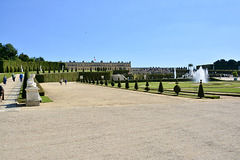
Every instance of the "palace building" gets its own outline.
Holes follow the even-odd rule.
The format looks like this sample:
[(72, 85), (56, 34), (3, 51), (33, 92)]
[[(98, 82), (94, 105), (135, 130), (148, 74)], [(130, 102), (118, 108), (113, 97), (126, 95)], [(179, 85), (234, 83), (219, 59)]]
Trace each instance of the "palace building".
[(131, 61), (129, 62), (119, 62), (121, 61), (115, 62), (111, 62), (113, 61), (108, 62), (104, 62), (102, 61), (98, 62), (90, 61), (92, 62), (87, 62), (81, 61), (83, 62), (77, 62), (73, 61), (73, 62), (70, 61), (65, 63), (67, 68), (71, 70), (71, 69), (76, 70), (74, 69), (81, 70), (99, 70), (97, 69), (104, 70), (131, 70)]

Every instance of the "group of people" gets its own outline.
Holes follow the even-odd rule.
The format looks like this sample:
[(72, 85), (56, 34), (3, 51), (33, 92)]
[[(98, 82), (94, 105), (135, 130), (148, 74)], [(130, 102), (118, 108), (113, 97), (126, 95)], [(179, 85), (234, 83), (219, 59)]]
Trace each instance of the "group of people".
[[(61, 79), (59, 83), (60, 83), (61, 86), (63, 82), (63, 79)], [(65, 81), (65, 85), (67, 85), (67, 80), (65, 78), (64, 83)]]
[[(2, 103), (2, 100), (4, 100), (4, 89), (2, 85), (0, 85), (0, 98)], [(4, 81), (2, 81), (5, 86), (7, 83), (7, 78), (4, 74), (3, 80)], [(12, 79), (14, 83), (16, 78), (16, 77), (14, 73), (12, 73)], [(21, 83), (23, 79), (23, 74), (20, 74), (19, 77)]]

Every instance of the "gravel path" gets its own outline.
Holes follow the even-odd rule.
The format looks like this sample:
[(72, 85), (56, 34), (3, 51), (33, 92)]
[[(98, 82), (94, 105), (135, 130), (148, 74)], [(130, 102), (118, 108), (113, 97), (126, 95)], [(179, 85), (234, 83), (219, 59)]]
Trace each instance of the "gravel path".
[(70, 83), (60, 86), (59, 83), (46, 83), (42, 85), (49, 97), (55, 101), (52, 103), (42, 104), (38, 107), (22, 107), (20, 111), (16, 112), (0, 112), (0, 160), (31, 159), (37, 160), (45, 159), (49, 160), (62, 159), (110, 159), (149, 159), (172, 160), (239, 160), (240, 154), (240, 99), (226, 97), (217, 100), (199, 99), (192, 99), (144, 93), (84, 84)]

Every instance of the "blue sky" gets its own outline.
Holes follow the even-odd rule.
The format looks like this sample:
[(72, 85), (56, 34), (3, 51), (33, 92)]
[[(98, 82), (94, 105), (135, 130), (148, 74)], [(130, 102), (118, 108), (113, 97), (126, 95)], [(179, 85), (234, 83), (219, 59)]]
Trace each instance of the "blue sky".
[(184, 67), (191, 63), (195, 65), (212, 63), (219, 59), (231, 59), (240, 60), (240, 1), (238, 0), (67, 0), (0, 0), (0, 13), (1, 17), (0, 30), (0, 43), (11, 43), (17, 49), (19, 54), (23, 52), (31, 57), (37, 57), (41, 56), (50, 61), (91, 61), (95, 56), (98, 61), (131, 61), (133, 67)]

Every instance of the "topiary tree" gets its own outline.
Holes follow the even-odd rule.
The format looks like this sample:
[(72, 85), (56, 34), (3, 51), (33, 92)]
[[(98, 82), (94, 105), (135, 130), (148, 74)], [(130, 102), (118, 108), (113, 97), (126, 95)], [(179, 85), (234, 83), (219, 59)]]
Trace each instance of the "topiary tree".
[(29, 77), (29, 75), (28, 68), (26, 68), (24, 76), (23, 84), (22, 97), (22, 98), (26, 98), (26, 90), (25, 90), (27, 86), (27, 81)]
[(121, 82), (119, 78), (118, 79), (118, 88), (121, 88)]
[(179, 93), (180, 91), (181, 93), (181, 89), (179, 85), (178, 87), (178, 80), (176, 80), (176, 84), (174, 88), (174, 90), (178, 97)]
[(114, 87), (115, 83), (113, 79), (113, 77), (111, 83), (112, 87)]
[(129, 81), (127, 79), (125, 83), (125, 88), (128, 89), (129, 87)]
[(238, 77), (238, 75), (237, 71), (233, 71), (232, 73), (233, 77)]
[(99, 80), (97, 78), (97, 83), (95, 84), (99, 85)]
[(163, 85), (162, 84), (162, 80), (160, 80), (158, 91), (159, 92), (161, 93), (164, 92)]
[(51, 71), (51, 67), (48, 68), (48, 73), (52, 72)]
[(37, 74), (39, 74), (39, 68), (37, 66)]
[(75, 67), (75, 72), (77, 72), (77, 67)]
[(45, 68), (42, 69), (43, 73), (45, 73)]
[(95, 84), (95, 81), (93, 77), (92, 84)]
[(202, 80), (200, 80), (200, 83), (198, 93), (198, 97), (202, 98), (203, 96), (204, 98), (204, 92), (202, 82)]
[(134, 89), (136, 90), (140, 89), (138, 87), (138, 84), (137, 79), (135, 82)]
[(105, 86), (108, 86), (108, 82), (106, 78), (105, 79)]
[(100, 84), (103, 85), (103, 81), (101, 77)]
[(146, 80), (146, 85), (145, 90), (148, 92), (150, 90), (148, 80)]

